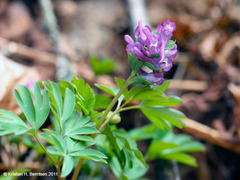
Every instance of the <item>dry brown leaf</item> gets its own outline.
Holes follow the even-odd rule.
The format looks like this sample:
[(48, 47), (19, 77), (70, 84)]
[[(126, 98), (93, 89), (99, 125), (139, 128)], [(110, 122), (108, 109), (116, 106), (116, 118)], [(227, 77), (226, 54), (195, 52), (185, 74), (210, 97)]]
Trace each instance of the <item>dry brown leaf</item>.
[(17, 114), (21, 113), (21, 111), (18, 106), (16, 101), (13, 96), (13, 91), (19, 84), (26, 85), (28, 84), (26, 83), (32, 82), (46, 80), (53, 77), (54, 71), (53, 67), (40, 66), (32, 67), (25, 66), (15, 62), (1, 55), (0, 60), (0, 64), (2, 65), (0, 69), (0, 109), (3, 109), (11, 111)]
[(1, 19), (0, 24), (0, 33), (1, 37), (8, 38), (6, 39), (16, 40), (20, 38), (28, 32), (32, 25), (32, 20), (30, 16), (27, 8), (20, 2), (12, 2), (14, 3), (9, 3), (6, 9), (6, 16)]

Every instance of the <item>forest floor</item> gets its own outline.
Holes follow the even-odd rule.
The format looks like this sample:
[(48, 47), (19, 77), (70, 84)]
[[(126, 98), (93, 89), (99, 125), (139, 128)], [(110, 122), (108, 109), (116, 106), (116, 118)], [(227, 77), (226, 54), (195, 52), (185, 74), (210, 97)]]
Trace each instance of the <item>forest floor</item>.
[[(239, 29), (240, 21), (240, 4), (233, 0), (177, 0), (147, 0), (145, 7), (150, 25), (154, 27), (168, 19), (175, 22), (177, 27), (172, 39), (176, 40), (179, 52), (174, 62), (174, 66), (171, 71), (165, 74), (166, 79), (173, 79), (167, 94), (180, 96), (184, 102), (177, 108), (186, 114), (190, 121), (185, 122), (190, 126), (182, 130), (176, 130), (176, 132), (185, 132), (191, 134), (196, 139), (206, 144), (206, 152), (195, 154), (199, 164), (198, 169), (179, 165), (182, 180), (209, 180), (213, 179), (222, 180), (235, 180), (239, 179), (240, 159), (240, 39)], [(114, 86), (114, 76), (125, 78), (129, 75), (130, 69), (125, 49), (126, 43), (122, 37), (126, 34), (131, 34), (132, 29), (127, 0), (85, 0), (53, 1), (54, 12), (56, 16), (59, 34), (56, 43), (45, 25), (41, 6), (37, 0), (29, 1), (25, 0), (13, 1), (1, 0), (0, 5), (0, 108), (19, 113), (21, 112), (12, 95), (13, 90), (20, 84), (25, 84), (36, 81), (56, 80), (58, 57), (64, 55), (70, 62), (70, 67), (77, 77), (82, 77), (91, 85), (97, 83)], [(99, 59), (106, 58), (112, 58), (116, 66), (115, 70), (107, 75), (95, 75), (93, 71), (89, 60), (92, 55)], [(146, 120), (142, 114), (134, 113), (132, 121), (121, 125), (127, 129), (145, 124)], [(155, 177), (154, 172), (150, 171), (145, 177)], [(9, 160), (1, 159), (2, 164)], [(136, 118), (141, 118), (140, 122), (136, 122)], [(193, 119), (198, 124), (191, 124)]]

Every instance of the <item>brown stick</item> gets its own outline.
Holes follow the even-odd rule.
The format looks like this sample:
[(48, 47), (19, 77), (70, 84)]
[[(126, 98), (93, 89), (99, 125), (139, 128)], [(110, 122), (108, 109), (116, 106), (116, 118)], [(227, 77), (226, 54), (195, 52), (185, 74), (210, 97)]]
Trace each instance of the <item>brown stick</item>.
[(17, 56), (38, 62), (40, 62), (46, 64), (55, 64), (56, 58), (57, 56), (53, 54), (47, 52), (41, 51), (35, 49), (18, 43), (6, 40), (6, 39), (0, 37), (0, 48), (6, 48), (7, 52), (8, 52)]
[[(36, 170), (40, 168), (40, 163), (38, 162), (33, 162), (29, 163), (25, 162), (27, 163), (18, 163), (18, 166), (15, 168), (20, 169), (21, 168), (22, 169), (26, 169), (24, 168), (29, 169)], [(0, 164), (0, 170), (9, 170), (9, 166), (8, 166), (4, 164)]]
[(171, 80), (171, 82), (168, 88), (169, 89), (176, 89), (190, 91), (203, 91), (207, 89), (207, 83), (203, 81), (189, 80)]
[(187, 133), (198, 136), (201, 138), (214, 144), (222, 147), (236, 152), (240, 152), (240, 145), (236, 144), (232, 144), (223, 139), (218, 131), (207, 126), (190, 119), (182, 119), (183, 123), (184, 121), (186, 125), (182, 130)]
[[(40, 62), (46, 64), (50, 64), (54, 65), (56, 61), (57, 56), (53, 54), (47, 52), (41, 51), (35, 49), (18, 43), (12, 42), (0, 37), (0, 48), (7, 48), (7, 51), (17, 56), (38, 62)], [(206, 83), (202, 81), (186, 80), (171, 80), (171, 85), (170, 83), (169, 89), (175, 89), (191, 91), (203, 91), (207, 88), (207, 84)], [(94, 78), (92, 79), (87, 78), (89, 79), (87, 80), (91, 82), (95, 82), (94, 75), (90, 77)], [(106, 78), (106, 74), (105, 76), (105, 81), (110, 81), (111, 78)], [(113, 84), (113, 79), (112, 82), (108, 82), (108, 84)]]

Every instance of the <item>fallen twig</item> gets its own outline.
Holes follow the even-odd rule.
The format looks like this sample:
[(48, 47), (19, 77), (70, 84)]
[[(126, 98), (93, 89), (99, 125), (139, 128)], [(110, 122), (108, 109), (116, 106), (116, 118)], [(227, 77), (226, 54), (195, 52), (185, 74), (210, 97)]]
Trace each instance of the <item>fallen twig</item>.
[(27, 58), (27, 59), (42, 63), (51, 65), (55, 64), (56, 58), (57, 56), (53, 54), (47, 52), (41, 51), (35, 49), (18, 43), (10, 41), (0, 37), (0, 48), (6, 50), (6, 53), (9, 53), (23, 58)]
[(203, 139), (214, 144), (222, 147), (236, 152), (240, 152), (240, 145), (238, 144), (232, 144), (223, 139), (218, 131), (214, 129), (202, 124), (190, 119), (182, 119), (183, 123), (184, 121), (186, 125), (182, 130), (187, 133), (197, 136), (198, 136)]
[(190, 91), (203, 91), (207, 89), (207, 83), (203, 81), (189, 80), (171, 80), (171, 82), (168, 88), (169, 89), (176, 89)]

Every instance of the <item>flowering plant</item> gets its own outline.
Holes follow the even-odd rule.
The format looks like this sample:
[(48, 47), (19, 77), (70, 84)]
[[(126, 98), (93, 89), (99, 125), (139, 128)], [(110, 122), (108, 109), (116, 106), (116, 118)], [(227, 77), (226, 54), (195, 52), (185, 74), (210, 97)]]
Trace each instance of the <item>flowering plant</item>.
[(156, 32), (152, 32), (149, 26), (143, 26), (140, 20), (138, 26), (135, 31), (136, 37), (136, 43), (129, 35), (125, 35), (125, 39), (128, 43), (126, 50), (129, 54), (135, 57), (141, 61), (149, 63), (152, 65), (150, 72), (146, 72), (146, 68), (142, 68), (138, 71), (138, 75), (142, 75), (145, 80), (158, 85), (161, 85), (164, 81), (163, 75), (163, 71), (169, 71), (172, 66), (172, 62), (173, 58), (177, 56), (177, 46), (174, 41), (169, 41), (173, 35), (173, 31), (175, 31), (176, 27), (175, 23), (168, 21), (164, 21), (162, 26), (160, 25), (156, 27)]
[[(128, 43), (126, 50), (129, 54), (129, 59), (132, 70), (130, 77), (126, 80), (115, 78), (117, 88), (110, 88), (96, 83), (96, 87), (108, 94), (95, 95), (93, 90), (83, 79), (74, 77), (71, 82), (63, 81), (59, 80), (58, 84), (50, 81), (46, 82), (35, 83), (32, 92), (25, 86), (19, 85), (18, 90), (14, 90), (14, 95), (25, 116), (23, 119), (12, 113), (4, 110), (0, 110), (0, 136), (11, 134), (20, 135), (28, 133), (32, 135), (40, 146), (51, 162), (57, 168), (58, 179), (68, 176), (74, 170), (72, 176), (72, 180), (76, 179), (84, 163), (84, 159), (107, 164), (118, 179), (135, 179), (140, 177), (145, 174), (148, 169), (146, 162), (155, 159), (161, 158), (175, 160), (189, 165), (196, 166), (194, 158), (186, 154), (187, 152), (204, 150), (200, 143), (194, 142), (187, 136), (175, 135), (170, 131), (173, 126), (181, 128), (184, 124), (180, 119), (186, 116), (182, 113), (167, 106), (176, 106), (182, 102), (178, 97), (165, 95), (164, 91), (171, 81), (164, 81), (163, 75), (163, 71), (169, 71), (172, 66), (172, 61), (177, 53), (177, 46), (174, 41), (170, 40), (175, 29), (175, 24), (169, 21), (165, 21), (162, 26), (157, 26), (157, 32), (152, 32), (148, 26), (142, 26), (141, 20), (135, 32), (137, 39), (135, 43), (130, 36), (126, 35), (125, 39)], [(121, 120), (119, 113), (132, 109), (140, 110), (152, 123), (140, 128), (136, 128), (129, 131), (118, 129), (117, 125)], [(138, 149), (136, 141), (150, 139), (151, 142), (147, 152), (144, 156)], [(40, 129), (49, 117), (50, 110), (54, 116), (51, 122), (53, 128)], [(137, 105), (127, 106), (132, 102), (136, 100), (141, 102)], [(168, 138), (164, 140), (167, 135)]]

